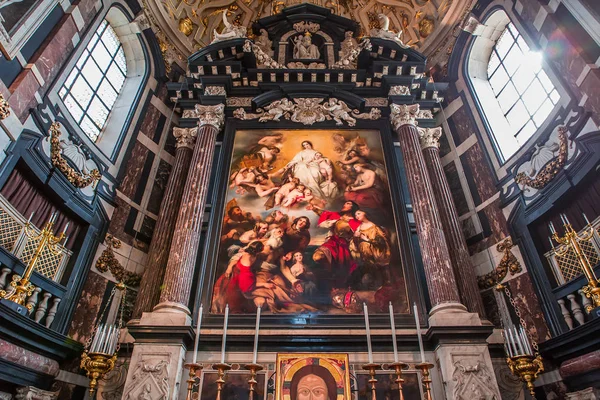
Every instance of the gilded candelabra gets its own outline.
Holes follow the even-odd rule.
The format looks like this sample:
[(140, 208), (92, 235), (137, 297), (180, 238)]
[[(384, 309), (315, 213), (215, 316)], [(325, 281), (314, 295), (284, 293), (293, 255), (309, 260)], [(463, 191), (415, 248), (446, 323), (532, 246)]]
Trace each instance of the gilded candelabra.
[(123, 283), (119, 283), (112, 291), (108, 302), (97, 321), (102, 321), (107, 310), (110, 306), (115, 294), (116, 290), (122, 291), (118, 323), (114, 325), (100, 324), (95, 326), (92, 334), (88, 340), (81, 358), (80, 368), (85, 370), (90, 381), (89, 390), (92, 399), (98, 383), (107, 373), (113, 370), (116, 362), (119, 349), (119, 337), (122, 326), (122, 320), (126, 294), (126, 288)]
[(256, 389), (257, 380), (256, 379), (257, 372), (262, 370), (263, 366), (259, 364), (255, 363), (249, 363), (251, 364), (246, 364), (244, 367), (245, 369), (250, 371), (251, 375), (250, 379), (248, 380), (249, 388), (249, 400), (254, 400), (254, 396)]
[(434, 366), (433, 364), (425, 362), (414, 365), (415, 368), (421, 371), (422, 377), (422, 383), (424, 388), (425, 396), (425, 400), (432, 400), (431, 389), (431, 385), (432, 381), (430, 377), (430, 371)]
[(186, 400), (192, 400), (193, 384), (194, 386), (196, 376), (198, 370), (202, 370), (203, 366), (201, 364), (195, 363), (188, 363), (184, 366), (189, 369), (189, 378), (187, 381), (188, 386), (187, 389), (187, 395)]
[(215, 363), (217, 364), (213, 364), (213, 368), (217, 370), (218, 376), (216, 381), (217, 385), (217, 393), (216, 400), (221, 400), (222, 391), (225, 383), (225, 372), (231, 369), (231, 365), (224, 363)]
[(561, 215), (565, 232), (562, 237), (558, 235), (552, 223), (550, 223), (550, 229), (552, 234), (552, 238), (558, 243), (563, 246), (555, 249), (555, 254), (559, 256), (563, 256), (571, 250), (573, 251), (576, 256), (588, 283), (582, 290), (586, 297), (591, 299), (593, 305), (586, 306), (586, 310), (589, 314), (593, 308), (600, 307), (600, 284), (587, 257), (579, 244), (580, 241), (589, 241), (593, 238), (595, 230), (584, 215), (584, 217), (588, 223), (586, 227), (590, 228), (585, 230), (580, 235), (573, 229), (566, 216)]
[(375, 363), (367, 363), (362, 366), (363, 370), (365, 370), (369, 372), (370, 378), (368, 382), (370, 386), (371, 390), (371, 400), (376, 400), (376, 385), (378, 381), (375, 377), (376, 375), (376, 370), (382, 369), (380, 365)]
[(534, 382), (540, 373), (544, 371), (542, 359), (540, 355), (523, 354), (525, 355), (519, 355), (507, 358), (507, 363), (512, 373), (521, 379), (521, 381), (525, 383), (532, 397), (535, 398), (535, 393), (534, 391), (535, 387)]
[(395, 382), (398, 386), (399, 394), (399, 400), (404, 400), (403, 390), (403, 386), (404, 380), (402, 377), (402, 370), (408, 367), (408, 364), (400, 362), (395, 362), (389, 365), (390, 368), (394, 369), (396, 376)]
[[(40, 234), (36, 234), (30, 225), (31, 216), (24, 227), (24, 232), (28, 239), (34, 241), (39, 241), (35, 251), (28, 263), (22, 277), (15, 276), (11, 282), (12, 290), (6, 291), (0, 289), (0, 297), (20, 305), (25, 305), (28, 296), (31, 296), (36, 287), (30, 283), (31, 276), (42, 253), (47, 249), (54, 254), (58, 256), (63, 253), (63, 250), (57, 246), (65, 237), (65, 233), (68, 228), (68, 223), (60, 235), (54, 236), (53, 227), (57, 217), (57, 213), (53, 213)], [(33, 304), (27, 304), (26, 306), (29, 312), (33, 309)]]

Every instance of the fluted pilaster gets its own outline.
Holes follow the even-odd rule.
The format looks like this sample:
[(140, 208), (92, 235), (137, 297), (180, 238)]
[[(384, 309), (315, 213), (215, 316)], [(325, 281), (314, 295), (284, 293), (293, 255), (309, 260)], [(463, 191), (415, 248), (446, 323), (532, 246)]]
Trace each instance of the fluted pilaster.
[(438, 209), (436, 204), (432, 187), (421, 148), (419, 134), (416, 127), (416, 116), (419, 110), (419, 105), (400, 105), (392, 104), (390, 118), (399, 140), (404, 162), (413, 209), (420, 248), (432, 306), (432, 313), (447, 307), (464, 310), (464, 306), (460, 305), (460, 298), (449, 256), (449, 252), (445, 239)]
[(443, 169), (439, 155), (439, 139), (442, 133), (442, 127), (435, 128), (418, 128), (422, 150), (433, 190), (450, 257), (461, 300), (470, 312), (476, 313), (485, 318), (485, 313), (481, 296), (478, 288), (477, 277), (470, 256), (447, 179)]
[(224, 104), (212, 106), (206, 106), (196, 105), (196, 114), (199, 120), (197, 136), (188, 175), (186, 181), (170, 250), (159, 304), (153, 309), (156, 311), (164, 309), (189, 313), (188, 305), (194, 269), (198, 252), (201, 229), (206, 204), (209, 181), (217, 135), (224, 123)]
[(160, 286), (163, 280), (176, 222), (184, 188), (189, 169), (198, 128), (173, 128), (173, 134), (176, 138), (176, 148), (175, 161), (165, 190), (153, 236), (149, 247), (148, 260), (141, 282), (133, 313), (133, 319), (140, 318), (143, 312), (150, 312), (160, 299)]

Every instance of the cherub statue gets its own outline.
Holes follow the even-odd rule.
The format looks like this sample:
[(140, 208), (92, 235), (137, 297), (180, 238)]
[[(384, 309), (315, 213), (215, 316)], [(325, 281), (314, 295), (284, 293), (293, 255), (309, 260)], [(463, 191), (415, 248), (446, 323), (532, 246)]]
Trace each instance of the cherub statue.
[(336, 123), (336, 125), (343, 125), (343, 121), (347, 122), (349, 126), (354, 126), (356, 123), (356, 119), (351, 116), (350, 114), (352, 111), (346, 103), (335, 98), (331, 98), (328, 102), (324, 103), (322, 107), (329, 112), (331, 117)]
[(345, 34), (345, 39), (342, 43), (341, 41), (340, 59), (343, 59), (348, 57), (352, 54), (353, 50), (358, 49), (359, 46), (357, 41), (353, 36), (353, 32), (351, 31), (346, 31)]
[(403, 32), (401, 29), (397, 34), (389, 30), (390, 22), (389, 17), (382, 13), (381, 12), (378, 16), (381, 28), (376, 30), (376, 28), (372, 29), (370, 33), (371, 37), (376, 37), (388, 40), (392, 40), (399, 44), (403, 48), (409, 48), (410, 46), (406, 45), (400, 38)]
[(227, 10), (224, 10), (222, 16), (223, 23), (225, 27), (220, 34), (216, 30), (213, 30), (213, 40), (211, 44), (223, 41), (228, 40), (239, 38), (246, 38), (247, 27), (241, 26), (232, 24), (228, 21), (226, 16)]
[(311, 34), (307, 31), (304, 36), (300, 35), (295, 38), (294, 41), (293, 57), (296, 59), (320, 59), (320, 52), (317, 46), (312, 43)]

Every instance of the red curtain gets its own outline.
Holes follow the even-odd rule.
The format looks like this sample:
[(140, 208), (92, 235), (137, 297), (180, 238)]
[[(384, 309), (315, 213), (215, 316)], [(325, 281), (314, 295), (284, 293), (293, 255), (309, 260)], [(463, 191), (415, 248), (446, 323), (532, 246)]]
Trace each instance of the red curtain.
[(71, 218), (50, 199), (44, 194), (43, 189), (38, 188), (28, 177), (16, 168), (12, 172), (3, 188), (0, 190), (0, 194), (5, 197), (12, 206), (27, 219), (34, 212), (32, 223), (41, 230), (54, 212), (58, 213), (54, 228), (55, 234), (59, 234), (63, 230), (67, 223), (70, 223), (66, 233), (68, 236), (67, 248), (71, 249), (74, 244), (82, 226), (75, 220)]

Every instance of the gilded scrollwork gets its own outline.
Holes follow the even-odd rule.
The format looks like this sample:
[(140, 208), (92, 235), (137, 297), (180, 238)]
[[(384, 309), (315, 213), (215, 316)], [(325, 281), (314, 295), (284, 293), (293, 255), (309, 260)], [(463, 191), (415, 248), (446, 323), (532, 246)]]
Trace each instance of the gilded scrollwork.
[(521, 264), (511, 250), (514, 245), (511, 238), (507, 238), (496, 246), (497, 251), (502, 252), (503, 256), (497, 267), (492, 271), (482, 276), (478, 276), (478, 283), (481, 290), (493, 287), (499, 283), (505, 278), (509, 271), (513, 275), (522, 271), (522, 267)]
[(54, 122), (50, 128), (50, 145), (51, 159), (53, 166), (59, 170), (67, 179), (73, 185), (78, 188), (84, 188), (90, 185), (95, 185), (101, 178), (100, 172), (95, 168), (88, 172), (82, 171), (78, 171), (71, 167), (68, 162), (63, 156), (61, 150), (61, 142), (60, 138), (61, 134), (60, 128), (61, 126), (58, 122)]
[[(518, 173), (515, 178), (516, 183), (525, 187), (530, 187), (539, 190), (544, 188), (564, 167), (568, 158), (568, 139), (567, 135), (568, 129), (564, 126), (557, 127), (558, 139), (558, 143), (553, 143), (549, 140), (544, 146), (539, 147), (530, 161), (530, 165), (534, 165), (529, 173), (523, 171)], [(549, 161), (543, 156), (542, 152), (551, 155), (558, 154)], [(535, 167), (536, 162), (536, 158), (543, 159), (543, 166)], [(557, 148), (556, 153), (552, 148), (553, 145)]]
[(1, 93), (0, 96), (0, 120), (7, 119), (10, 114), (10, 107), (7, 100), (6, 101), (4, 97)]
[(106, 248), (96, 262), (95, 266), (97, 270), (103, 273), (109, 271), (118, 282), (122, 282), (129, 287), (136, 287), (140, 285), (141, 275), (128, 271), (120, 263), (115, 256), (114, 249), (119, 249), (122, 245), (121, 241), (108, 233), (105, 240)]

